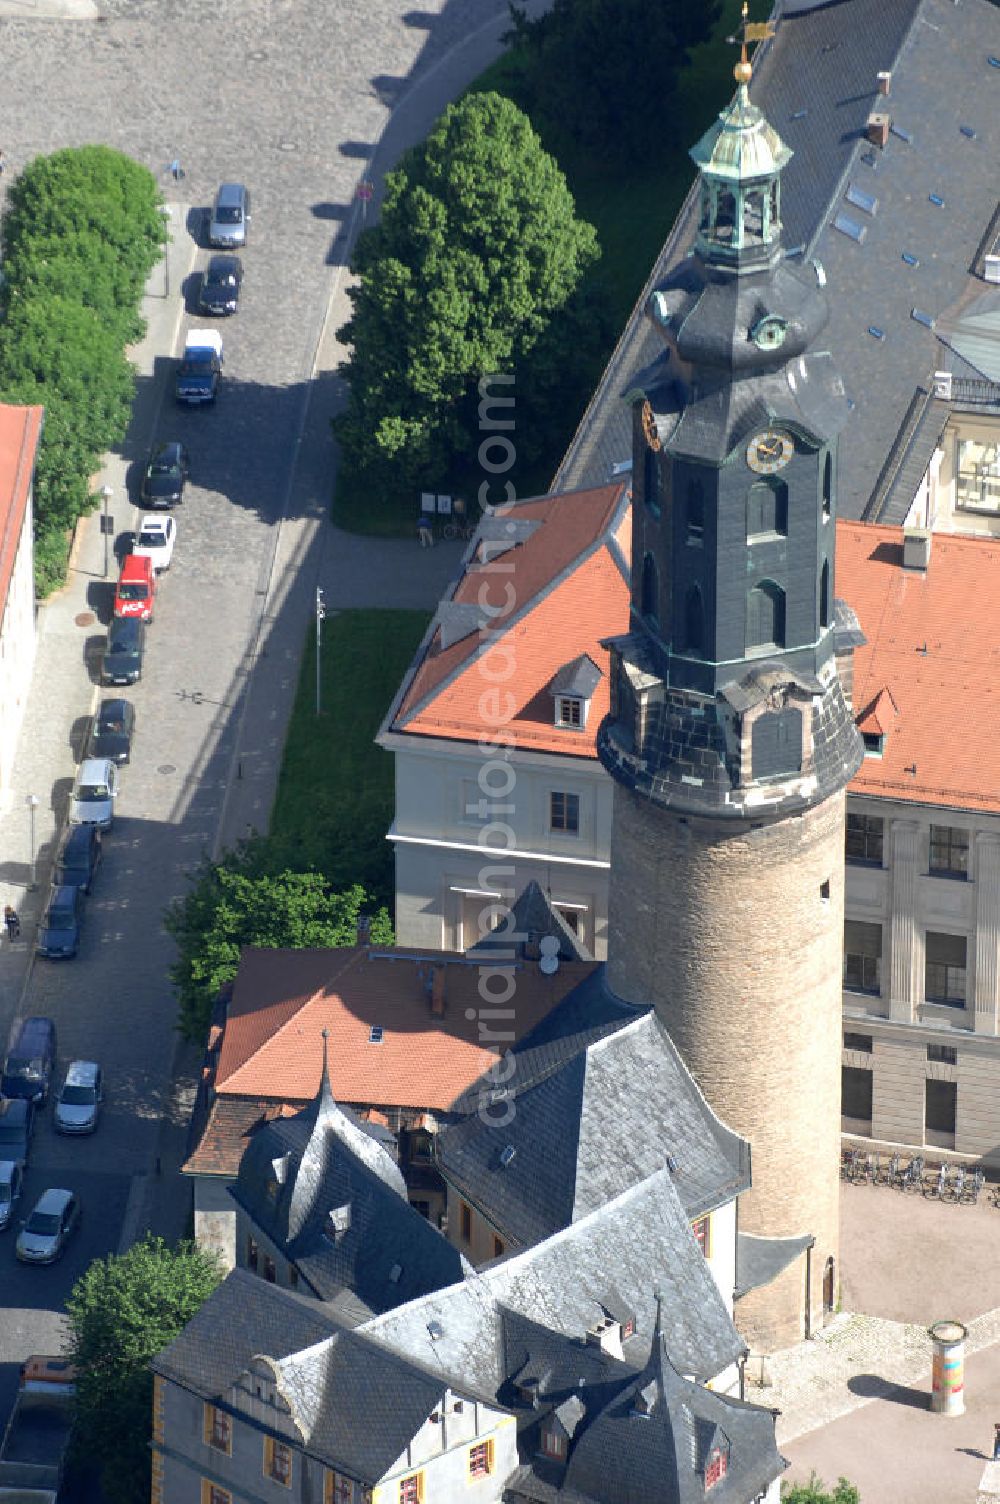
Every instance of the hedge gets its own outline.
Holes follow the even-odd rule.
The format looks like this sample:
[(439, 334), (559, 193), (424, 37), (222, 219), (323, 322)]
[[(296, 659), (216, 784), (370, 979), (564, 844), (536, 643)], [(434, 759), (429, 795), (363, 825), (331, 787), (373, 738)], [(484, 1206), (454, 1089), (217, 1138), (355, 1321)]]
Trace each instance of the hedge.
[(160, 257), (167, 237), (160, 195), (151, 172), (123, 154), (101, 145), (66, 149), (32, 161), (12, 186), (2, 224), (4, 285), (0, 297), (0, 401), (45, 406), (45, 421), (37, 462), (34, 496), (36, 591), (42, 597), (65, 580), (69, 532), (78, 518), (97, 505), (90, 484), (105, 452), (124, 439), (134, 392), (134, 371), (124, 352), (145, 330), (139, 311), (147, 277)]

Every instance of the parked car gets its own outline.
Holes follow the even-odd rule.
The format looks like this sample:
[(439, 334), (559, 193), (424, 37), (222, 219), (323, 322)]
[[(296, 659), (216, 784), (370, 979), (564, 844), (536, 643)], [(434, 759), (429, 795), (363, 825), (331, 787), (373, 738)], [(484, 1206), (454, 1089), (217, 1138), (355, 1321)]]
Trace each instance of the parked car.
[(188, 332), (183, 355), (175, 378), (175, 396), (177, 401), (189, 405), (209, 404), (215, 401), (223, 365), (223, 347), (221, 334), (215, 329), (199, 329)]
[(101, 675), (102, 683), (109, 685), (133, 685), (141, 678), (145, 647), (145, 625), (135, 618), (125, 618), (112, 621), (102, 662)]
[(102, 857), (102, 846), (101, 831), (93, 824), (88, 823), (72, 826), (63, 838), (55, 860), (53, 883), (57, 886), (75, 886), (85, 893), (89, 893)]
[(176, 538), (176, 522), (172, 516), (153, 516), (143, 516), (138, 530), (131, 557), (148, 559), (155, 573), (165, 572), (170, 566)]
[(44, 1016), (32, 1015), (25, 1019), (16, 1030), (8, 1052), (0, 1082), (0, 1096), (26, 1099), (37, 1104), (46, 1100), (55, 1066), (57, 1049), (56, 1029), (53, 1020)]
[(71, 958), (76, 955), (79, 947), (83, 910), (83, 893), (76, 885), (52, 886), (40, 923), (36, 940), (36, 954), (51, 959)]
[(88, 757), (106, 759), (118, 764), (130, 763), (131, 745), (135, 724), (135, 712), (131, 703), (120, 698), (102, 701), (92, 726), (87, 753)]
[[(70, 800), (69, 821), (70, 825), (94, 825), (101, 829), (111, 829), (114, 817), (114, 803), (119, 791), (119, 774), (116, 764), (107, 758), (88, 758), (79, 766)], [(114, 624), (137, 628), (138, 623), (127, 621)]]
[(169, 507), (182, 502), (185, 487), (189, 473), (189, 458), (187, 448), (177, 441), (168, 441), (154, 447), (148, 460), (140, 490), (141, 500), (145, 505), (155, 507)]
[(23, 1186), (23, 1178), (24, 1164), (22, 1160), (10, 1159), (0, 1159), (0, 1231), (6, 1230), (10, 1226), (15, 1208), (20, 1198)]
[(248, 227), (251, 218), (250, 196), (244, 184), (225, 183), (220, 186), (210, 215), (208, 229), (208, 241), (211, 246), (230, 248), (246, 246)]
[(213, 255), (210, 260), (202, 280), (199, 297), (199, 311), (210, 316), (235, 313), (238, 307), (243, 277), (243, 266), (240, 258), (234, 255)]
[(16, 1257), (23, 1262), (42, 1264), (52, 1263), (61, 1256), (69, 1239), (78, 1226), (80, 1219), (80, 1206), (78, 1198), (68, 1189), (48, 1189), (40, 1197), (18, 1235), (15, 1248)]
[(55, 1099), (54, 1124), (56, 1131), (67, 1134), (85, 1134), (93, 1132), (96, 1128), (103, 1097), (103, 1084), (101, 1068), (95, 1062), (78, 1060), (69, 1065), (65, 1080)]
[(113, 614), (115, 618), (134, 618), (147, 623), (152, 623), (156, 588), (155, 570), (152, 559), (146, 553), (133, 550), (123, 561), (115, 595)]
[(0, 1160), (24, 1164), (28, 1159), (35, 1123), (35, 1105), (25, 1098), (2, 1098), (0, 1102)]

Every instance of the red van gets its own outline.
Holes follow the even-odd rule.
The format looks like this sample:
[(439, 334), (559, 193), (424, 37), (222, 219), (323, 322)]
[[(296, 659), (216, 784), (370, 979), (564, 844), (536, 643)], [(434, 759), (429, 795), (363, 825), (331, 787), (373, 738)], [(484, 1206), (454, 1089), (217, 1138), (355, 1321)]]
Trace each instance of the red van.
[(114, 616), (120, 618), (136, 618), (144, 622), (151, 622), (153, 618), (153, 603), (156, 586), (155, 572), (150, 557), (129, 555), (124, 561), (117, 586), (114, 605)]

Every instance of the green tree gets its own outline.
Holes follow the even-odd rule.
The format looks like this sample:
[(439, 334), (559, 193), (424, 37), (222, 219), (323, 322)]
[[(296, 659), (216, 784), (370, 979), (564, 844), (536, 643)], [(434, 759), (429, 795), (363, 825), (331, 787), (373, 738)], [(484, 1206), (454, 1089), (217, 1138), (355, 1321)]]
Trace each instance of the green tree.
[(480, 377), (513, 370), (516, 361), (528, 354), (572, 295), (599, 252), (593, 227), (576, 218), (574, 200), (555, 161), (544, 151), (526, 116), (509, 99), (489, 93), (468, 96), (447, 110), (424, 144), (407, 153), (388, 179), (380, 223), (361, 237), (353, 264), (359, 280), (351, 293), (354, 314), (341, 334), (353, 347), (347, 370), (351, 398), (335, 428), (349, 466), (376, 479), (402, 485), (432, 484), (445, 478), (454, 456), (469, 452), (477, 438), (477, 390)]
[(858, 1489), (841, 1476), (832, 1490), (827, 1491), (825, 1484), (812, 1472), (808, 1483), (782, 1487), (782, 1504), (861, 1504), (860, 1495)]
[(149, 1235), (122, 1255), (94, 1261), (74, 1285), (67, 1302), (72, 1358), (78, 1369), (73, 1453), (76, 1463), (95, 1463), (100, 1469), (104, 1495), (111, 1504), (145, 1504), (151, 1491), (149, 1446), (152, 1394), (151, 1358), (177, 1336), (219, 1282), (223, 1273), (215, 1258), (189, 1242), (174, 1248)]
[[(212, 1009), (221, 988), (236, 976), (242, 947), (297, 948), (355, 945), (359, 918), (365, 910), (367, 894), (360, 884), (334, 893), (321, 873), (284, 870), (276, 873), (260, 870), (260, 853), (266, 851), (266, 843), (251, 843), (219, 865), (203, 865), (190, 892), (170, 906), (164, 922), (177, 942), (180, 954), (170, 973), (179, 997), (179, 1028), (186, 1039), (201, 1043), (206, 1036)], [(370, 937), (375, 944), (392, 944), (393, 936), (388, 912), (383, 907), (370, 916)]]
[(721, 13), (721, 0), (654, 0), (556, 0), (536, 21), (511, 3), (513, 27), (508, 39), (528, 63), (532, 113), (538, 108), (559, 132), (563, 130), (604, 158), (627, 158), (660, 150), (685, 127), (672, 104), (678, 76), (688, 63), (692, 47), (708, 39)]

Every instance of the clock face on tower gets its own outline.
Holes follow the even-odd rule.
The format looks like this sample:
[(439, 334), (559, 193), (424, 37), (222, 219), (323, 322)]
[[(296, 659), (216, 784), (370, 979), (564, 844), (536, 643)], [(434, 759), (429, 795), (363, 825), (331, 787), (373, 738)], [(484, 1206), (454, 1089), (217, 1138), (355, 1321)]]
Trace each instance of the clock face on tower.
[(774, 428), (756, 434), (747, 446), (746, 461), (750, 469), (756, 473), (766, 475), (775, 473), (786, 466), (794, 453), (794, 441), (788, 433)]

